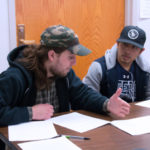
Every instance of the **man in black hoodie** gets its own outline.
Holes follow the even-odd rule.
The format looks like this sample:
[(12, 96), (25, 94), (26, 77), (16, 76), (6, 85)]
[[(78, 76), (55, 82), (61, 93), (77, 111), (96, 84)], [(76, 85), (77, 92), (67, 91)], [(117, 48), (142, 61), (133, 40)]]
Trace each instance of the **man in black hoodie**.
[(130, 105), (123, 101), (119, 96), (121, 92), (121, 89), (118, 89), (114, 95), (108, 100), (108, 98), (96, 92), (81, 82), (81, 80), (76, 76), (74, 72), (71, 68), (76, 62), (76, 55), (83, 56), (89, 54), (91, 51), (86, 48), (79, 43), (78, 36), (72, 30), (67, 27), (61, 25), (58, 25), (47, 28), (42, 34), (41, 37), (41, 45), (26, 45), (15, 48), (8, 56), (8, 61), (10, 66), (7, 70), (0, 74), (0, 126), (12, 125), (33, 120), (44, 120), (48, 119), (52, 117), (54, 113), (68, 111), (71, 109), (75, 110), (82, 109), (99, 113), (106, 113), (108, 112), (114, 116), (119, 117), (124, 117), (128, 114), (130, 109)]
[(108, 100), (108, 98), (96, 92), (81, 82), (81, 80), (76, 76), (74, 72), (71, 68), (76, 62), (76, 55), (84, 56), (90, 53), (91, 51), (79, 43), (78, 36), (70, 28), (60, 25), (59, 25), (49, 27), (42, 33), (41, 38), (41, 45), (26, 45), (18, 47), (11, 52), (8, 56), (8, 60), (10, 67), (0, 75), (0, 126), (10, 125), (25, 122), (32, 120), (43, 120), (51, 118), (53, 115), (53, 113), (69, 111), (71, 109), (75, 110), (82, 109), (98, 113), (109, 112), (113, 115), (117, 117), (124, 117), (128, 114), (131, 106), (119, 98), (122, 89), (118, 89), (116, 93)]

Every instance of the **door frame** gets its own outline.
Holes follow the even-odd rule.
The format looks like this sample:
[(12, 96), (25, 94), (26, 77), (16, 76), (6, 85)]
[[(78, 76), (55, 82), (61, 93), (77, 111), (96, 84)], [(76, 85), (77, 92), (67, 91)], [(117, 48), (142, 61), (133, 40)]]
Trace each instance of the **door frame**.
[(10, 42), (9, 45), (9, 49), (11, 50), (17, 46), (16, 33), (16, 22), (15, 7), (15, 0), (7, 0), (8, 2), (8, 8), (9, 14), (8, 12), (9, 26), (9, 33), (10, 39), (9, 37)]
[(144, 56), (146, 61), (148, 61), (144, 63), (146, 64), (149, 64), (150, 50), (149, 52), (150, 46), (150, 42), (149, 44), (150, 38), (150, 30), (149, 26), (150, 22), (150, 18), (140, 18), (140, 11), (141, 7), (140, 9), (141, 3), (140, 5), (141, 0), (125, 0), (125, 7), (126, 5), (125, 12), (125, 24), (128, 25), (136, 25), (140, 27), (145, 30), (146, 34), (146, 41), (144, 47), (145, 47), (145, 51), (140, 55), (143, 55)]

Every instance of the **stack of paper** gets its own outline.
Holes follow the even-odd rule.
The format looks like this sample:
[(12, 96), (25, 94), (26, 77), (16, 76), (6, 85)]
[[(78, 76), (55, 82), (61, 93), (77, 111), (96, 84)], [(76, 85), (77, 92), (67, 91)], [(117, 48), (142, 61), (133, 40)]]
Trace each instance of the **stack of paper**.
[(118, 120), (112, 121), (112, 122), (88, 116), (75, 112), (72, 113), (52, 118), (45, 121), (33, 121), (31, 122), (14, 125), (8, 127), (9, 139), (11, 141), (19, 141), (36, 140), (40, 140), (42, 141), (37, 141), (22, 143), (18, 145), (24, 150), (34, 150), (32, 149), (41, 150), (45, 149), (43, 150), (56, 149), (54, 150), (60, 149), (64, 149), (79, 150), (80, 148), (76, 146), (70, 141), (64, 137), (58, 137), (53, 139), (49, 139), (58, 135), (54, 127), (53, 123), (55, 123), (61, 126), (74, 130), (78, 132), (84, 132), (101, 126), (105, 125), (109, 123), (125, 132), (126, 132), (132, 135), (137, 135), (141, 134), (150, 133), (150, 116), (139, 117), (137, 118), (125, 120)]
[(51, 138), (57, 135), (57, 133), (52, 122), (49, 120), (45, 120), (47, 121), (33, 121), (25, 123), (20, 123), (22, 124), (8, 126), (8, 129), (9, 141), (22, 141), (33, 140), (37, 140)]
[(150, 108), (150, 100), (146, 100), (146, 101), (139, 102), (134, 105), (136, 105), (146, 107)]
[(8, 127), (9, 140), (12, 141), (18, 141), (37, 140), (41, 140), (39, 141), (35, 141), (22, 143), (18, 144), (23, 150), (48, 150), (50, 149), (61, 150), (59, 149), (64, 150), (68, 149), (75, 150), (82, 150), (74, 144), (65, 137), (58, 137), (53, 139), (52, 137), (58, 136), (57, 135), (57, 133), (52, 122), (49, 120), (45, 120), (47, 121), (32, 121), (27, 123), (23, 123), (16, 125), (12, 125)]
[(52, 118), (51, 121), (54, 123), (59, 125), (70, 129), (81, 133), (104, 125), (108, 123), (109, 123), (111, 122), (101, 119), (99, 119), (85, 115), (75, 112), (68, 114)]
[(111, 124), (120, 129), (132, 135), (137, 135), (141, 134), (150, 133), (150, 116), (143, 116), (145, 117), (140, 117), (132, 119), (124, 120), (122, 120), (112, 121)]
[(128, 133), (132, 135), (137, 135), (141, 134), (150, 133), (150, 123), (149, 125), (150, 120), (150, 116), (140, 117), (132, 119), (124, 120), (120, 120), (112, 121), (112, 122), (100, 119), (95, 118), (80, 114), (81, 113), (79, 113), (74, 112), (69, 114), (56, 117), (51, 119), (52, 122), (64, 127), (74, 130), (78, 132), (84, 132), (95, 128), (98, 127), (102, 126), (109, 123), (123, 131)]
[(52, 139), (38, 141), (30, 142), (29, 142), (18, 144), (23, 150), (81, 150), (80, 148), (64, 137), (60, 137)]

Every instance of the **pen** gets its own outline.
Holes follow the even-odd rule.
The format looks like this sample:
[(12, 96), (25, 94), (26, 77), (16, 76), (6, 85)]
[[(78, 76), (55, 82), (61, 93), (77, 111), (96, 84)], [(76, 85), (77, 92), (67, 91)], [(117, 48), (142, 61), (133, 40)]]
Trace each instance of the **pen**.
[(64, 136), (69, 139), (77, 139), (86, 140), (90, 140), (90, 138), (86, 137), (79, 136), (67, 135), (62, 135), (60, 136)]

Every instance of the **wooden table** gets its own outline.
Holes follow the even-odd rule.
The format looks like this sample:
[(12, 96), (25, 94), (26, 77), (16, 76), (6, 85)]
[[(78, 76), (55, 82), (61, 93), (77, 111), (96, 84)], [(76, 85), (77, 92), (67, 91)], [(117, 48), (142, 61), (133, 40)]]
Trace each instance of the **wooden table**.
[[(60, 126), (56, 125), (55, 126), (58, 133), (59, 134), (66, 134), (83, 136), (91, 138), (90, 140), (70, 140), (84, 150), (140, 150), (149, 150), (150, 148), (150, 134), (146, 134), (135, 136), (130, 135), (120, 130), (109, 124), (106, 125), (92, 130), (91, 130), (87, 132), (81, 133), (76, 132)], [(133, 104), (131, 104), (131, 110), (130, 115), (125, 118), (126, 119), (143, 116), (150, 115), (150, 108), (141, 107)], [(7, 141), (8, 137), (8, 128), (6, 127), (2, 127), (4, 128), (0, 128), (0, 139), (2, 139), (5, 143), (9, 145), (9, 147), (12, 147), (12, 150), (22, 150), (18, 147), (17, 143), (20, 143), (18, 142), (9, 142)], [(113, 120), (111, 117), (93, 113), (85, 111), (78, 111), (78, 112), (91, 116), (107, 120)], [(57, 114), (57, 115), (61, 115), (65, 113), (59, 113), (61, 114)]]

